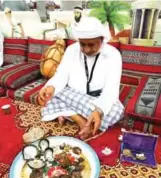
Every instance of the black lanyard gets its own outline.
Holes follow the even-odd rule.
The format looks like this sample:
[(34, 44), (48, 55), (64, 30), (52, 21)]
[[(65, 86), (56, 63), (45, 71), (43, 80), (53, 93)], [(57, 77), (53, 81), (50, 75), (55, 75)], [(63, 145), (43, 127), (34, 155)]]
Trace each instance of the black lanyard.
[(87, 58), (84, 54), (84, 59), (85, 69), (87, 80), (87, 84), (86, 86), (87, 92), (88, 95), (90, 91), (90, 85), (89, 85), (92, 79), (95, 66), (97, 61), (100, 54), (101, 53), (98, 53), (95, 58), (95, 60), (91, 70), (90, 76), (89, 77), (89, 72), (87, 64)]

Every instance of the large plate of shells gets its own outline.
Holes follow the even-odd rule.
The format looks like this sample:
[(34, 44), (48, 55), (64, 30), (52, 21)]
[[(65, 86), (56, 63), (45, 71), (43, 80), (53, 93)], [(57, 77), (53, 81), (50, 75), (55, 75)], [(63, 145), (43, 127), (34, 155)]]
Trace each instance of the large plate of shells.
[(100, 171), (100, 164), (97, 155), (93, 149), (89, 145), (82, 141), (72, 137), (62, 136), (53, 136), (51, 137), (43, 138), (33, 143), (26, 145), (18, 155), (17, 155), (12, 164), (10, 170), (9, 178), (98, 178)]

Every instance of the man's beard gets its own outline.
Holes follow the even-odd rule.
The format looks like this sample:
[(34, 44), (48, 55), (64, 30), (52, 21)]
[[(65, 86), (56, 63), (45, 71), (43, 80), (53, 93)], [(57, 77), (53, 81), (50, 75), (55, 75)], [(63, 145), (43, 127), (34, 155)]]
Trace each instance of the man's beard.
[(75, 15), (75, 20), (77, 23), (80, 22), (82, 16), (81, 13), (79, 17), (76, 17)]

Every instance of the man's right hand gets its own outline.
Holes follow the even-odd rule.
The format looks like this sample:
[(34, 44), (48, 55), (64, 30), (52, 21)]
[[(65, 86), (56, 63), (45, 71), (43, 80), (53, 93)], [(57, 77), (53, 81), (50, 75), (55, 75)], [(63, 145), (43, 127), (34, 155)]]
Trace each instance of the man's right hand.
[(39, 103), (41, 106), (45, 106), (48, 101), (53, 97), (55, 89), (53, 86), (48, 86), (46, 87), (41, 89), (39, 93), (38, 99)]

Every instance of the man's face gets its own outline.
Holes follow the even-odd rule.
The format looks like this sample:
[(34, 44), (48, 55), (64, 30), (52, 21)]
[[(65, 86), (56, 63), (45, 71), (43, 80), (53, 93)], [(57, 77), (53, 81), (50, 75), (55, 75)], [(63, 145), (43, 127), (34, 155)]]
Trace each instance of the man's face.
[(103, 41), (103, 37), (96, 37), (98, 38), (86, 39), (79, 39), (80, 47), (81, 47), (81, 51), (88, 56), (91, 56), (96, 55), (101, 47)]
[(81, 13), (82, 12), (74, 11), (74, 17), (76, 22), (80, 22), (81, 16), (82, 16)]

